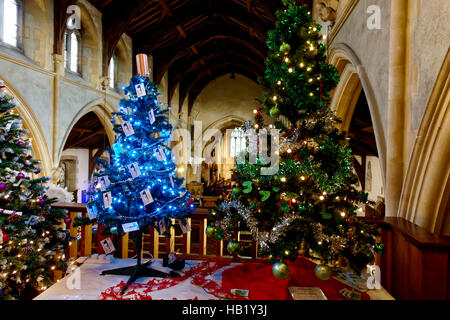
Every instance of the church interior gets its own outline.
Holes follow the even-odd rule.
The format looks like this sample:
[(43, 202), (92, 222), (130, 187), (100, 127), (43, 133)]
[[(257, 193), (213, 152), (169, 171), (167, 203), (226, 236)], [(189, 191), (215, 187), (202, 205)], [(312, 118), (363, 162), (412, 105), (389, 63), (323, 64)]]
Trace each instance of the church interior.
[[(13, 111), (0, 110), (0, 299), (32, 300), (196, 299), (305, 300), (450, 300), (450, 24), (445, 22), (450, 12), (450, 2), (441, 0), (0, 0), (0, 97), (5, 105), (11, 100)], [(334, 115), (329, 137), (337, 137), (348, 151), (342, 171), (356, 178), (345, 187), (363, 195), (353, 211), (339, 207), (336, 219), (326, 218), (325, 205), (312, 210), (297, 205), (309, 190), (303, 188), (304, 173), (293, 183), (286, 173), (291, 192), (278, 192), (286, 180), (249, 175), (249, 164), (237, 165), (240, 155), (249, 152), (248, 132), (265, 127), (290, 129), (280, 133), (280, 168), (292, 159), (282, 147), (288, 133), (300, 134), (301, 150), (309, 150), (311, 158), (321, 152), (304, 134), (312, 117), (297, 126), (281, 95), (294, 95), (304, 87), (285, 86), (278, 96), (273, 94), (276, 85), (267, 86), (269, 72), (278, 70), (269, 63), (279, 57), (296, 61), (320, 61), (322, 75), (310, 79), (321, 112)], [(373, 227), (376, 233), (363, 245), (369, 246), (373, 257), (365, 276), (352, 280), (342, 268), (354, 266), (333, 255), (322, 257), (316, 243), (308, 247), (313, 231), (304, 231), (305, 238), (292, 244), (286, 224), (318, 214), (325, 233), (343, 219), (346, 232), (336, 228), (353, 243), (359, 221)], [(173, 200), (173, 215), (158, 221), (148, 208), (165, 211), (163, 192), (155, 191), (159, 178), (148, 179), (149, 189), (138, 205), (128, 205), (128, 214), (136, 219), (123, 218), (123, 212), (103, 218), (102, 203), (106, 211), (122, 199), (116, 193), (120, 183), (128, 185), (120, 191), (126, 202), (128, 191), (145, 175), (142, 163), (150, 158), (117, 146), (139, 140), (159, 144), (153, 166), (168, 161), (165, 168), (173, 173), (166, 182), (170, 190), (177, 188), (187, 192)], [(29, 238), (13, 234), (23, 225), (45, 228), (51, 210), (60, 210), (64, 215), (53, 229), (54, 237), (45, 235), (45, 244), (37, 248)], [(22, 140), (29, 145), (25, 166), (14, 166), (19, 156), (9, 159), (11, 152), (21, 151), (7, 144), (9, 135), (25, 130)], [(295, 50), (299, 44), (283, 42), (278, 52), (269, 51), (275, 34), (301, 33), (311, 52)], [(38, 265), (52, 276), (40, 278), (24, 266), (57, 238), (65, 243), (51, 249)], [(105, 162), (113, 173), (112, 159), (135, 170), (128, 180), (118, 181), (123, 172), (104, 174)], [(146, 137), (129, 115), (144, 107), (140, 100), (155, 106), (145, 111)], [(260, 222), (262, 215), (286, 206), (286, 220)], [(310, 201), (313, 209), (317, 203), (339, 206), (326, 200), (332, 197), (339, 199), (335, 188)], [(303, 62), (285, 70), (287, 77), (299, 71), (298, 81), (309, 76)], [(284, 236), (286, 257), (279, 257), (271, 243)], [(138, 265), (127, 285), (130, 273), (105, 273), (108, 270)], [(38, 158), (40, 168), (29, 175), (19, 171)], [(231, 236), (225, 223), (238, 211), (239, 219), (231, 228), (236, 232)], [(282, 21), (291, 21), (295, 11), (301, 17), (288, 32)], [(17, 254), (7, 246), (16, 246), (15, 239), (23, 244)], [(304, 23), (310, 25), (308, 33), (296, 30)], [(20, 116), (20, 126), (15, 127), (10, 117)], [(113, 200), (105, 200), (105, 191), (113, 192)], [(202, 278), (206, 270), (219, 277)], [(38, 192), (33, 179), (46, 188)], [(189, 215), (174, 215), (191, 207)], [(305, 94), (302, 106), (313, 100)], [(327, 72), (338, 79), (333, 86)], [(310, 210), (310, 216), (304, 218), (301, 213)], [(127, 129), (120, 121), (134, 125)], [(112, 225), (112, 217), (122, 224)], [(341, 249), (351, 257), (361, 257)], [(272, 222), (266, 233), (260, 231)]]

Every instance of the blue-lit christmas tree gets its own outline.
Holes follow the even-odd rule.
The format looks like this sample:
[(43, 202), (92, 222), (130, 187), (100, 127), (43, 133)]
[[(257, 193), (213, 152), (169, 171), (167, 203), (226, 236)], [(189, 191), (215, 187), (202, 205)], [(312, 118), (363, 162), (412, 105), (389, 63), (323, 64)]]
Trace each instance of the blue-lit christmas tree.
[(142, 237), (143, 231), (150, 226), (155, 227), (163, 235), (169, 228), (172, 219), (179, 219), (180, 223), (187, 224), (186, 219), (193, 210), (193, 206), (190, 193), (183, 187), (183, 179), (177, 178), (175, 173), (176, 165), (170, 149), (167, 145), (171, 138), (172, 127), (168, 120), (168, 110), (158, 99), (159, 94), (157, 86), (151, 82), (146, 72), (139, 72), (144, 75), (134, 76), (131, 80), (129, 86), (123, 88), (127, 97), (121, 101), (119, 112), (113, 113), (114, 130), (117, 134), (111, 155), (110, 163), (101, 159), (96, 160), (102, 167), (96, 175), (93, 182), (96, 188), (87, 206), (90, 218), (96, 220), (106, 228), (104, 234), (122, 235), (129, 231), (138, 252), (138, 266), (134, 268), (127, 268), (104, 273), (105, 274), (131, 274), (130, 283), (140, 276), (167, 276), (155, 270), (149, 269), (146, 264), (141, 265)]

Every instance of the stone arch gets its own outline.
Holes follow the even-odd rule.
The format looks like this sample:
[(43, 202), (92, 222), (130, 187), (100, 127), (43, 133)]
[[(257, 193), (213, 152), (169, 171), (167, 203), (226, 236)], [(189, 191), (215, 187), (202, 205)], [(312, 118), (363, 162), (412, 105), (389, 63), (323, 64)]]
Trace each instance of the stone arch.
[(369, 107), (375, 134), (377, 147), (379, 155), (381, 168), (383, 173), (383, 181), (386, 177), (386, 139), (382, 121), (380, 109), (375, 96), (373, 88), (369, 80), (367, 72), (360, 60), (351, 48), (345, 44), (341, 43), (337, 43), (332, 45), (329, 51), (329, 63), (333, 64), (338, 70), (341, 77), (340, 83), (334, 91), (331, 103), (331, 109), (336, 111), (337, 115), (341, 117), (342, 123), (339, 130), (345, 131), (348, 130), (359, 95), (363, 89), (366, 96)]
[(85, 1), (77, 1), (77, 5), (81, 8), (81, 50), (80, 72), (83, 79), (96, 86), (101, 75), (102, 65), (101, 43), (102, 35), (100, 30), (101, 26), (99, 26), (97, 20), (94, 16), (95, 13), (91, 7), (83, 2)]
[(85, 115), (91, 112), (95, 113), (105, 129), (106, 135), (111, 146), (114, 142), (115, 138), (115, 134), (113, 128), (115, 126), (111, 123), (112, 113), (116, 111), (113, 106), (103, 99), (98, 99), (91, 102), (85, 106), (80, 110), (72, 121), (66, 132), (62, 141), (59, 147), (58, 156), (58, 160), (56, 164), (55, 162), (55, 167), (57, 167), (62, 154), (63, 150), (71, 131), (77, 122)]
[(24, 99), (19, 93), (9, 82), (4, 79), (0, 77), (6, 87), (6, 91), (8, 95), (12, 96), (17, 103), (17, 108), (15, 109), (18, 114), (22, 116), (24, 128), (30, 131), (29, 135), (32, 139), (32, 145), (35, 158), (36, 158), (42, 161), (43, 172), (41, 173), (45, 176), (51, 175), (52, 171), (52, 160), (44, 133), (40, 125), (39, 121), (33, 112), (31, 108)]
[[(231, 115), (218, 120), (209, 125), (208, 127), (203, 130), (202, 135), (195, 140), (195, 145), (198, 145), (198, 143), (202, 143), (201, 139), (202, 140), (205, 133), (209, 130), (213, 129), (222, 130), (230, 127), (234, 125), (237, 127), (245, 123), (246, 120), (240, 117), (235, 116)], [(204, 147), (202, 147), (202, 152), (203, 154)]]
[(115, 55), (117, 59), (117, 83), (118, 85), (122, 84), (123, 85), (127, 84), (132, 76), (132, 59), (123, 35), (117, 45), (115, 51)]
[(400, 212), (403, 217), (425, 228), (431, 232), (437, 234), (445, 233), (450, 236), (449, 206), (450, 186), (450, 142), (450, 50), (449, 50), (442, 66), (431, 95), (419, 128), (407, 172), (400, 201)]

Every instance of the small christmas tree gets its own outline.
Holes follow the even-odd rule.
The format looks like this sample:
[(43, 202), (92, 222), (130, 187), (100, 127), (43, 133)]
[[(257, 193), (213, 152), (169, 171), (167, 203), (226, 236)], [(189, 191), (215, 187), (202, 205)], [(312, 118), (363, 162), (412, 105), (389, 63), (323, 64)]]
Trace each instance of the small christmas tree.
[[(156, 86), (150, 80), (148, 76), (135, 76), (131, 79), (130, 86), (123, 88), (128, 98), (121, 101), (119, 112), (112, 114), (120, 120), (120, 124), (116, 123), (116, 119), (112, 119), (117, 136), (113, 148), (110, 165), (104, 160), (96, 159), (103, 168), (95, 175), (94, 184), (98, 190), (91, 194), (92, 198), (87, 205), (91, 218), (95, 217), (100, 224), (106, 227), (104, 234), (122, 235), (129, 231), (138, 251), (138, 266), (140, 266), (140, 253), (142, 249), (142, 232), (150, 226), (154, 227), (162, 234), (167, 233), (171, 224), (171, 219), (179, 219), (182, 226), (186, 226), (186, 219), (193, 210), (193, 206), (191, 196), (182, 185), (183, 179), (177, 178), (175, 172), (176, 166), (170, 149), (166, 144), (170, 142), (172, 127), (167, 118), (168, 110), (158, 100), (159, 93)], [(145, 269), (141, 269), (129, 282), (133, 281), (138, 277), (146, 275)], [(78, 218), (78, 224), (87, 223)]]
[[(320, 279), (330, 278), (330, 270), (325, 263), (335, 261), (343, 256), (357, 273), (374, 259), (374, 250), (380, 251), (381, 244), (375, 244), (375, 232), (373, 226), (363, 223), (357, 216), (358, 206), (367, 202), (367, 195), (356, 190), (352, 185), (358, 181), (352, 170), (353, 157), (344, 137), (334, 126), (339, 121), (327, 105), (329, 93), (338, 83), (338, 74), (335, 67), (326, 63), (326, 49), (319, 31), (321, 26), (313, 21), (305, 6), (295, 6), (295, 1), (285, 1), (286, 8), (277, 12), (278, 21), (275, 29), (269, 32), (267, 42), (269, 50), (264, 78), (260, 81), (264, 91), (263, 104), (265, 111), (276, 120), (275, 124), (281, 131), (279, 171), (273, 175), (261, 175), (261, 168), (266, 167), (255, 153), (256, 163), (235, 164), (234, 176), (238, 185), (233, 191), (234, 200), (222, 203), (209, 214), (217, 224), (208, 229), (209, 233), (230, 240), (235, 232), (246, 229), (252, 232), (260, 247), (260, 254), (269, 257), (275, 264), (273, 270), (276, 277), (283, 279), (289, 275), (289, 269), (282, 259), (295, 260), (300, 252), (321, 259), (324, 263), (317, 268), (316, 273)], [(260, 134), (266, 131), (258, 111), (253, 128)], [(256, 150), (247, 150), (246, 159), (252, 158)]]
[[(54, 271), (58, 270), (65, 271), (67, 266), (63, 258), (63, 251), (71, 239), (66, 230), (61, 229), (61, 225), (67, 217), (64, 211), (55, 209), (50, 206), (56, 200), (47, 198), (44, 185), (49, 179), (45, 178), (32, 178), (41, 172), (39, 166), (40, 162), (32, 157), (30, 140), (26, 138), (27, 132), (22, 125), (22, 118), (14, 112), (15, 104), (10, 97), (3, 92), (4, 86), (0, 82), (0, 299), (16, 299), (29, 298), (53, 284)], [(33, 287), (35, 292), (29, 291)]]

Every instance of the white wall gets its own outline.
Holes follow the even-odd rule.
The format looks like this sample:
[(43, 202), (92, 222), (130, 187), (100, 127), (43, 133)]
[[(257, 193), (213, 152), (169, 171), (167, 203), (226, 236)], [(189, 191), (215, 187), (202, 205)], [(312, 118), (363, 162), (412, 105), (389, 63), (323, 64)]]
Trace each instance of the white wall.
[(77, 197), (79, 203), (81, 199), (81, 190), (88, 190), (89, 180), (89, 149), (68, 149), (62, 152), (62, 156), (76, 157), (76, 188), (78, 191)]
[(381, 169), (380, 165), (379, 158), (370, 156), (366, 158), (366, 186), (365, 184), (366, 191), (369, 195), (369, 200), (377, 202), (379, 196), (384, 198), (384, 189)]
[[(203, 134), (208, 129), (216, 129), (221, 130), (226, 128), (235, 127), (246, 121), (253, 121), (254, 117), (253, 111), (255, 108), (255, 98), (260, 98), (262, 94), (261, 89), (257, 83), (246, 77), (236, 74), (235, 79), (231, 79), (229, 73), (216, 79), (206, 86), (197, 98), (194, 104), (189, 121), (192, 126), (195, 121), (201, 121)], [(191, 168), (187, 174), (187, 182), (200, 181), (201, 168), (199, 167), (195, 175)], [(233, 166), (233, 164), (228, 165), (219, 166), (219, 174), (226, 178), (230, 177), (229, 171)], [(195, 146), (195, 140), (192, 145)]]

